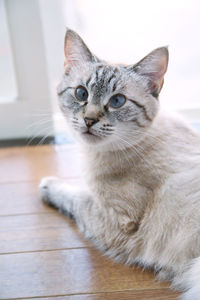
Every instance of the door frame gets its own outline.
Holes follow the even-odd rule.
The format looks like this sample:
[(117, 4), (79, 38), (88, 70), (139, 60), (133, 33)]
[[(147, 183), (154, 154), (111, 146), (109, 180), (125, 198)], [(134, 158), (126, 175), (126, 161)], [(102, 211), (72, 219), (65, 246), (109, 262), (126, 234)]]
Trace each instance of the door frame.
[[(15, 71), (18, 93), (17, 99), (13, 99), (14, 101), (0, 104), (0, 140), (32, 137), (35, 133), (41, 136), (48, 135), (53, 135), (53, 124), (50, 92), (48, 84), (48, 71), (45, 53), (45, 48), (38, 0), (33, 0), (29, 1), (25, 0), (0, 0), (4, 2), (7, 16), (10, 39)], [(44, 127), (42, 121), (45, 118), (49, 120)], [(31, 125), (36, 124), (37, 128), (37, 132), (35, 132), (35, 127)]]

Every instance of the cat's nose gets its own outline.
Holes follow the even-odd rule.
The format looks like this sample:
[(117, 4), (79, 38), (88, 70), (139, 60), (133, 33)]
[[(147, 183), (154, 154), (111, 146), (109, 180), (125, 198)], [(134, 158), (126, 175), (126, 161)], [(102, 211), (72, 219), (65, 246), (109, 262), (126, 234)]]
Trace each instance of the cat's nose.
[(85, 117), (84, 120), (87, 127), (91, 127), (92, 126), (100, 120), (96, 118), (91, 118)]

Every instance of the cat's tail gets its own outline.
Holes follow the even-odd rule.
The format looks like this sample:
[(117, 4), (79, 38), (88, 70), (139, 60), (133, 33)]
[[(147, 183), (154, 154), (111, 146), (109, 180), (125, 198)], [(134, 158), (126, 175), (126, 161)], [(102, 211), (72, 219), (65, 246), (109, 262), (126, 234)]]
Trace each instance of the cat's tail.
[(173, 286), (185, 291), (181, 297), (180, 296), (180, 300), (200, 300), (200, 257), (199, 257), (192, 260), (191, 263), (186, 266), (185, 271), (175, 278), (174, 283), (173, 281)]

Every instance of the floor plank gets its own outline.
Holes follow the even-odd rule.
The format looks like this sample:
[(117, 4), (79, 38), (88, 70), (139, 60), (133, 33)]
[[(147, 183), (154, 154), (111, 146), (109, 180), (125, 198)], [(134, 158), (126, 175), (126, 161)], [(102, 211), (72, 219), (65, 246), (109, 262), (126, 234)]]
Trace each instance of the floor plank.
[[(77, 295), (69, 296), (69, 300), (177, 300), (177, 296), (180, 294), (169, 290), (163, 289), (156, 289), (158, 290), (152, 289), (148, 289), (146, 290), (142, 290), (138, 291), (138, 290), (126, 292), (97, 294), (95, 295)], [(64, 297), (63, 300), (65, 300)], [(62, 299), (57, 299), (60, 300)]]
[(42, 203), (38, 193), (38, 183), (43, 176), (58, 176), (66, 179), (69, 184), (78, 185), (84, 185), (81, 179), (80, 164), (80, 158), (74, 145), (56, 146), (46, 145), (38, 147), (21, 147), (0, 149), (0, 208), (0, 299), (31, 299), (35, 297), (39, 299), (91, 300), (116, 299), (122, 300), (136, 299), (141, 300), (176, 299), (177, 293), (168, 290), (168, 284), (155, 282), (153, 274), (136, 268), (130, 268), (114, 263), (92, 247), (81, 235), (72, 221)]
[(57, 251), (6, 255), (0, 255), (0, 290), (1, 299), (27, 297), (74, 294), (87, 293), (107, 292), (124, 290), (157, 289), (168, 286), (164, 283), (160, 284), (154, 281), (154, 275), (148, 272), (142, 272), (138, 269), (129, 268), (120, 264), (116, 264), (104, 257), (97, 251), (93, 249), (88, 248), (84, 249), (61, 250)]
[(35, 298), (38, 300), (54, 300), (52, 299), (59, 300), (177, 300), (179, 293), (166, 289), (147, 289), (145, 290), (139, 290), (123, 292), (102, 293), (98, 294), (91, 294), (83, 295), (85, 294), (79, 295), (63, 296), (44, 298)]
[(10, 148), (0, 149), (0, 183), (10, 182), (29, 181), (34, 180), (38, 180), (42, 177), (47, 176), (58, 176), (66, 178), (80, 177), (80, 158), (76, 146), (72, 145), (65, 145), (61, 146), (51, 145), (42, 145), (44, 146), (16, 147)]
[[(41, 201), (38, 190), (39, 180), (31, 182), (29, 182), (4, 183), (0, 184), (0, 191), (1, 195), (0, 200), (0, 216), (20, 214), (41, 213), (47, 213), (54, 212), (55, 210), (46, 205)], [(84, 186), (84, 182), (79, 178), (75, 178), (73, 179), (69, 178), (65, 180), (69, 184), (77, 186)]]
[(0, 217), (0, 253), (10, 253), (17, 252), (34, 251), (70, 248), (91, 246), (88, 241), (87, 243), (82, 236), (78, 231), (76, 226), (73, 221), (57, 212), (50, 214), (39, 214), (31, 215)]

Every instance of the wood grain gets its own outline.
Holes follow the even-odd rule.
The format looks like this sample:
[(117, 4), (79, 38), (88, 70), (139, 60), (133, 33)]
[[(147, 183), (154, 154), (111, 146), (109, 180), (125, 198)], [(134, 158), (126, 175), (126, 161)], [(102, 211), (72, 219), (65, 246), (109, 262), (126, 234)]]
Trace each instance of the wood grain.
[(42, 214), (11, 216), (4, 217), (0, 218), (0, 253), (10, 253), (17, 252), (34, 251), (69, 248), (92, 246), (88, 242), (84, 241), (83, 237), (78, 231), (73, 221), (57, 212), (49, 214)]
[[(38, 181), (30, 182), (4, 183), (0, 184), (0, 194), (1, 192), (0, 201), (0, 216), (20, 214), (43, 213), (51, 213), (56, 211), (43, 203), (40, 198), (38, 189), (39, 181)], [(84, 182), (80, 178), (76, 178), (72, 179), (67, 177), (66, 182), (69, 184), (76, 186), (84, 186)]]
[(144, 272), (140, 269), (128, 267), (115, 263), (93, 248), (91, 244), (83, 238), (72, 221), (42, 203), (38, 193), (38, 183), (43, 176), (58, 176), (66, 179), (69, 184), (78, 185), (84, 185), (81, 179), (80, 164), (80, 159), (76, 149), (73, 145), (67, 146), (52, 146), (46, 145), (38, 147), (23, 147), (0, 149), (0, 282), (0, 299), (30, 299), (85, 300), (112, 300), (116, 299), (121, 300), (150, 300), (177, 299), (178, 293), (171, 291), (168, 284), (156, 282), (152, 273)]
[[(102, 293), (98, 294), (92, 294), (83, 295), (85, 294), (80, 295), (62, 296), (54, 297), (53, 299), (57, 300), (170, 300), (177, 300), (179, 293), (176, 293), (167, 289), (148, 289), (144, 290), (139, 290), (123, 292)], [(53, 298), (37, 298), (35, 299), (48, 300), (53, 300), (51, 299)]]
[(59, 147), (54, 145), (45, 145), (41, 146), (19, 147), (0, 149), (0, 183), (10, 182), (29, 181), (34, 180), (38, 180), (42, 177), (47, 176), (58, 176), (66, 178), (79, 177), (81, 172), (80, 163), (80, 158), (76, 146), (72, 145), (64, 146)]
[(143, 272), (139, 269), (135, 269), (114, 263), (110, 260), (104, 257), (97, 251), (93, 249), (87, 248), (85, 249), (76, 249), (45, 252), (30, 253), (6, 255), (0, 255), (0, 270), (1, 284), (0, 288), (1, 294), (1, 298), (13, 298), (71, 294), (88, 293), (107, 292), (124, 290), (157, 289), (168, 286), (164, 283), (160, 284), (155, 282), (153, 274), (147, 272)]

